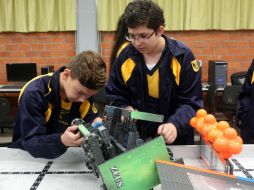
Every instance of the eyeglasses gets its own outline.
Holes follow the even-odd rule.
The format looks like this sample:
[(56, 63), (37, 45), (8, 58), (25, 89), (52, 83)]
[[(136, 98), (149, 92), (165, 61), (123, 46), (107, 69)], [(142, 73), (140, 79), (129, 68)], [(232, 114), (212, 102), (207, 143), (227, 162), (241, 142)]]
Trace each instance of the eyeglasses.
[(137, 40), (137, 41), (142, 42), (146, 41), (146, 40), (150, 39), (155, 32), (154, 30), (151, 34), (141, 34), (137, 36), (127, 33), (125, 37), (127, 41), (134, 42)]

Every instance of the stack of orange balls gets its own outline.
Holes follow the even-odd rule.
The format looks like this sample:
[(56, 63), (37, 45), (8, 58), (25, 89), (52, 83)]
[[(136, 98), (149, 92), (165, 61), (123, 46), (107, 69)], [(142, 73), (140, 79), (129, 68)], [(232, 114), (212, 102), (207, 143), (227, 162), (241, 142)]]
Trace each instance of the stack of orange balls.
[(217, 122), (216, 118), (211, 114), (207, 114), (206, 110), (202, 109), (199, 109), (196, 113), (196, 117), (191, 118), (190, 123), (190, 125), (198, 131), (206, 141), (209, 141), (212, 145), (215, 151), (216, 151), (220, 154), (221, 158), (226, 159), (230, 158), (233, 154), (239, 154), (242, 150), (243, 146), (243, 142), (240, 136), (237, 135), (237, 131), (233, 128), (229, 126), (228, 122), (225, 121), (221, 121)]

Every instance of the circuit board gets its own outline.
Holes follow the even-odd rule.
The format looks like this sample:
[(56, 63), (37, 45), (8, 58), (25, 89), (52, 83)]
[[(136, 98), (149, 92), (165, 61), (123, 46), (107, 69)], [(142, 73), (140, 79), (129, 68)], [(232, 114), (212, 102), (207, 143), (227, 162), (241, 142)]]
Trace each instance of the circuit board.
[(152, 188), (160, 183), (158, 174), (156, 169), (155, 160), (160, 159), (165, 160), (169, 160), (169, 155), (163, 137), (158, 137), (152, 140), (151, 140), (144, 144), (136, 148), (126, 152), (114, 158), (107, 161), (99, 166), (100, 173), (104, 183), (108, 189), (113, 190), (128, 190), (132, 189), (145, 190)]

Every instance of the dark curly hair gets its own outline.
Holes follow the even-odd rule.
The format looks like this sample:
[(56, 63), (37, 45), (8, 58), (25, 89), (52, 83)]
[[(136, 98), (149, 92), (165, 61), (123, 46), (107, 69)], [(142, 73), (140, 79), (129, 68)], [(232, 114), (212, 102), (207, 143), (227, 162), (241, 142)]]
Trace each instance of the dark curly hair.
[(150, 0), (136, 0), (130, 3), (129, 3), (125, 10), (124, 19), (126, 24), (128, 28), (136, 28), (136, 27), (141, 25), (145, 25), (149, 28), (156, 30), (161, 26), (165, 26), (165, 21), (163, 13), (163, 10), (155, 3)]

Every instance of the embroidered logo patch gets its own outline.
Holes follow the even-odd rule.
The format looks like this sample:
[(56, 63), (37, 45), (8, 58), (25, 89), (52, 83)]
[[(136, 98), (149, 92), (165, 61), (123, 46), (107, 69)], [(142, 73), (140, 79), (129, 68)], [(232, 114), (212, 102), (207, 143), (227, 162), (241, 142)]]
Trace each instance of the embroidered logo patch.
[(195, 72), (198, 72), (200, 68), (199, 62), (196, 60), (195, 60), (191, 62), (192, 67)]

